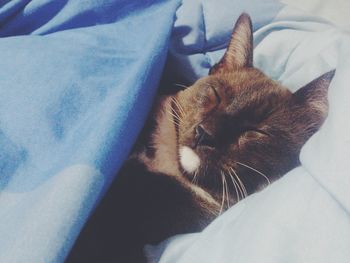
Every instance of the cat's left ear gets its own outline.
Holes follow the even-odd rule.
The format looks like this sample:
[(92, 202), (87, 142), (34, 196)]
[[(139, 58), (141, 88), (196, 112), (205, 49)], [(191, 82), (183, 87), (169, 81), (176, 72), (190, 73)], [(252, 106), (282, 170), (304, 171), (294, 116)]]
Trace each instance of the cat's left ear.
[(324, 117), (327, 115), (328, 107), (328, 88), (335, 74), (335, 69), (324, 74), (312, 81), (308, 84), (296, 91), (293, 96), (297, 104), (307, 108), (316, 114), (317, 113), (323, 115)]
[(215, 65), (210, 69), (209, 74), (226, 73), (238, 68), (247, 67), (253, 67), (253, 47), (252, 24), (251, 19), (249, 15), (245, 13), (241, 14), (236, 23), (232, 33), (230, 42), (226, 51), (222, 59)]

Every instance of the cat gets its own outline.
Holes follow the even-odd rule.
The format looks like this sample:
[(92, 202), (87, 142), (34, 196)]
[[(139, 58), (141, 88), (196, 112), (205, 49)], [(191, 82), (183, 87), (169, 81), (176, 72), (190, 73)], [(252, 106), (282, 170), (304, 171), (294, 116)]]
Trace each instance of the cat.
[(225, 210), (247, 196), (258, 191), (277, 179), (293, 168), (299, 165), (298, 157), (302, 146), (320, 127), (326, 118), (328, 110), (327, 90), (335, 71), (331, 71), (314, 80), (294, 93), (270, 78), (253, 66), (253, 47), (252, 24), (249, 15), (243, 13), (236, 22), (229, 45), (222, 59), (210, 69), (209, 75), (198, 80), (191, 86), (172, 95), (160, 97), (155, 105), (145, 128), (130, 157), (126, 162), (103, 200), (85, 226), (66, 262), (111, 262), (136, 263), (145, 261), (142, 251), (143, 246), (148, 243), (155, 244), (175, 234), (200, 231)]

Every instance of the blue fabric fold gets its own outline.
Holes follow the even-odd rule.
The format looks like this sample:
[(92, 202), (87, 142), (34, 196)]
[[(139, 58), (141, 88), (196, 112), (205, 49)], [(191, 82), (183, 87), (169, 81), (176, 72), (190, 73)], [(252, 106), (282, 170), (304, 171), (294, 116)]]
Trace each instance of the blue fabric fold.
[(0, 262), (62, 262), (91, 211), (101, 197), (128, 154), (142, 127), (153, 100), (167, 54), (169, 38), (178, 1), (123, 1), (111, 0), (97, 1), (51, 0), (15, 0), (0, 2), (0, 189)]

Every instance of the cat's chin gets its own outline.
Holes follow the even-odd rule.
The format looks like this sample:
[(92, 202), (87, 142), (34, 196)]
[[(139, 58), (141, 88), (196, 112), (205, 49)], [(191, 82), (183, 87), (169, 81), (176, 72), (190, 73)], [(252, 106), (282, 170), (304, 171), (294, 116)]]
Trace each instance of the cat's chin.
[(197, 153), (189, 147), (187, 146), (180, 146), (179, 151), (179, 156), (180, 164), (185, 171), (190, 174), (194, 173), (200, 166), (201, 162), (201, 160)]

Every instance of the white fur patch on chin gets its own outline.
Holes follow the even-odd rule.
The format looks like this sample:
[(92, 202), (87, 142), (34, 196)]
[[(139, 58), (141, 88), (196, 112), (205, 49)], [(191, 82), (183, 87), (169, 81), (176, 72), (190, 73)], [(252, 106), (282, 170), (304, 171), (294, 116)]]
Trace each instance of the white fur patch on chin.
[(179, 151), (180, 159), (180, 163), (184, 170), (189, 173), (192, 173), (197, 170), (200, 165), (200, 159), (196, 153), (190, 148), (186, 146), (182, 146)]

